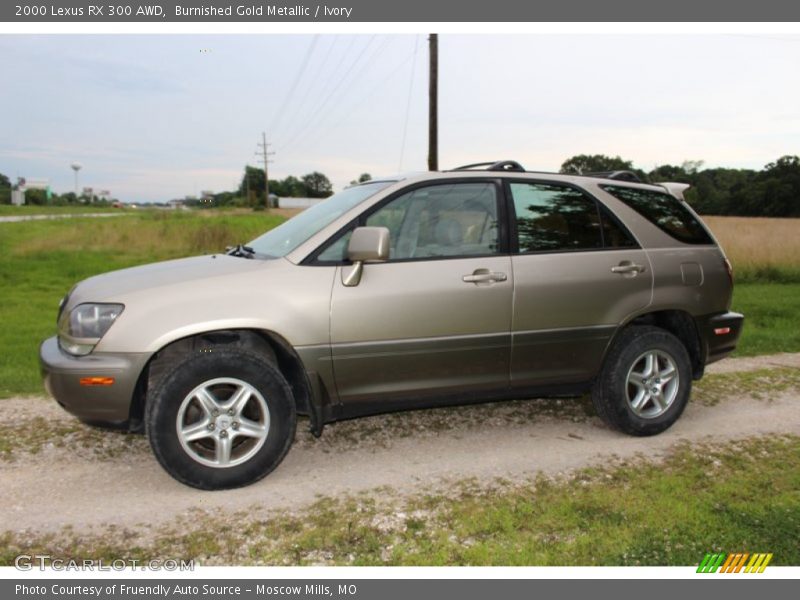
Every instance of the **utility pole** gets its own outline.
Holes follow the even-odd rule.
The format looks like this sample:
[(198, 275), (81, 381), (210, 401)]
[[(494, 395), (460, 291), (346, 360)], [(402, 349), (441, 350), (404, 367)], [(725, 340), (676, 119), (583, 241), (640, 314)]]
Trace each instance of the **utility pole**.
[(257, 145), (260, 149), (256, 152), (256, 156), (262, 157), (264, 165), (265, 187), (265, 194), (266, 208), (268, 211), (270, 207), (269, 194), (268, 163), (274, 162), (268, 158), (276, 153), (268, 150), (271, 144), (267, 143), (265, 132), (262, 132), (262, 142)]
[(429, 39), (429, 134), (428, 167), (429, 171), (438, 171), (438, 34), (430, 34)]

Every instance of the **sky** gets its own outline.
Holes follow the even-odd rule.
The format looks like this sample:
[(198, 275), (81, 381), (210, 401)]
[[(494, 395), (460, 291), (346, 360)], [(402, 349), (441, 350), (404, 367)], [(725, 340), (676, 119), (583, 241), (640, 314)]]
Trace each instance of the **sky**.
[[(375, 176), (427, 169), (427, 37), (423, 35), (185, 35), (0, 35), (0, 174), (46, 180), (60, 194), (75, 188), (71, 163), (81, 163), (80, 185), (107, 190), (124, 202), (152, 202), (238, 188), (245, 165), (260, 165), (256, 152), (264, 130), (271, 145), (270, 179), (319, 171), (329, 176), (337, 192), (365, 171)], [(782, 35), (573, 34), (445, 35), (439, 39), (439, 166), (445, 168), (494, 159), (515, 159), (531, 170), (557, 170), (565, 159), (576, 154), (618, 154), (644, 169), (702, 159), (706, 167), (759, 168), (785, 154), (800, 154), (800, 36)]]

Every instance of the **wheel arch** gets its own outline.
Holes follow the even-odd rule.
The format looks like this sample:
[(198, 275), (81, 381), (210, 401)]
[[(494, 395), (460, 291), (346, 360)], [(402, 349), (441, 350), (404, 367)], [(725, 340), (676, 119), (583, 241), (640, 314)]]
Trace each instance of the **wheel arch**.
[(164, 375), (181, 360), (191, 353), (204, 352), (215, 346), (239, 347), (263, 356), (265, 360), (275, 364), (290, 385), (298, 414), (311, 416), (312, 431), (321, 431), (322, 424), (319, 420), (320, 411), (314, 409), (318, 401), (303, 362), (290, 343), (277, 333), (268, 330), (246, 329), (222, 329), (193, 334), (170, 342), (154, 353), (140, 374), (134, 393), (129, 414), (129, 429), (136, 431), (143, 431), (143, 422), (148, 396)]
[(695, 320), (688, 311), (678, 308), (653, 310), (633, 316), (629, 320), (619, 327), (606, 348), (605, 356), (616, 341), (623, 330), (632, 325), (649, 325), (661, 328), (673, 334), (685, 347), (690, 357), (693, 379), (698, 380), (703, 376), (705, 365), (702, 342)]

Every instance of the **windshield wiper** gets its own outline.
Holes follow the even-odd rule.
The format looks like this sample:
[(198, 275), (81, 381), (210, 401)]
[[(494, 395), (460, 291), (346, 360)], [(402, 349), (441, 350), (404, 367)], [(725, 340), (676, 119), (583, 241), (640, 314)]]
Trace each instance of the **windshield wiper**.
[(249, 246), (241, 244), (237, 244), (236, 246), (230, 246), (226, 248), (226, 254), (232, 256), (241, 257), (250, 259), (254, 258), (256, 253), (254, 249)]

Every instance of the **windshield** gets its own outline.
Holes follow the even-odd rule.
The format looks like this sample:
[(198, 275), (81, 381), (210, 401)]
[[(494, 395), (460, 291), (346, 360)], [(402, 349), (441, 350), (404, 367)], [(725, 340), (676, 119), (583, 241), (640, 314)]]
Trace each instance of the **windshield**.
[(247, 245), (258, 255), (264, 255), (270, 257), (283, 257), (340, 216), (364, 200), (394, 183), (393, 181), (379, 181), (381, 182), (368, 183), (349, 188), (309, 208), (275, 228), (257, 238)]

